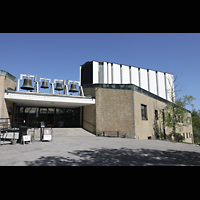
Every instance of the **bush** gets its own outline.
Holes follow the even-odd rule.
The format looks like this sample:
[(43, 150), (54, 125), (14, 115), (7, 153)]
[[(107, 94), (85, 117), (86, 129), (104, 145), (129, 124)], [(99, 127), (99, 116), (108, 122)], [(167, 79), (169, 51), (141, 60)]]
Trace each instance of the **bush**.
[(194, 127), (193, 128), (193, 133), (194, 139), (194, 143), (200, 143), (200, 130), (198, 128)]
[(166, 134), (166, 139), (172, 141), (172, 133), (168, 134)]
[(184, 137), (179, 133), (175, 133), (173, 134), (174, 136), (174, 140), (178, 142), (182, 142), (184, 139)]
[(159, 135), (159, 138), (162, 140), (164, 140), (164, 133), (161, 131)]
[(172, 135), (174, 139), (174, 141), (181, 142), (185, 139), (184, 138), (180, 133), (174, 133), (170, 132), (172, 133), (166, 135), (166, 139), (170, 141), (172, 141)]
[[(180, 133), (173, 133), (171, 132), (170, 134), (166, 134), (166, 140), (171, 141), (172, 141), (172, 135), (174, 137), (174, 141), (181, 142), (183, 142), (184, 138)], [(164, 133), (162, 132), (160, 132), (158, 139), (162, 139), (160, 140), (164, 139)]]

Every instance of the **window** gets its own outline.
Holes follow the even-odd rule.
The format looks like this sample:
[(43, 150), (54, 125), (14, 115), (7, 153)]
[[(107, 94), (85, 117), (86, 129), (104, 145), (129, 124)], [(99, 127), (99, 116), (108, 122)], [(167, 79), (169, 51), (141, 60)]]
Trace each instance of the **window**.
[(41, 121), (44, 122), (46, 127), (48, 126), (52, 126), (56, 128), (67, 127), (80, 127), (80, 108), (58, 108), (30, 107), (20, 107), (16, 106), (15, 119), (14, 123), (16, 127), (18, 127), (22, 124), (24, 119), (26, 121), (26, 125), (30, 127), (40, 127), (41, 125)]
[(155, 110), (155, 120), (158, 120), (158, 110)]
[(147, 115), (147, 106), (142, 104), (141, 105), (141, 112), (142, 120), (148, 120)]

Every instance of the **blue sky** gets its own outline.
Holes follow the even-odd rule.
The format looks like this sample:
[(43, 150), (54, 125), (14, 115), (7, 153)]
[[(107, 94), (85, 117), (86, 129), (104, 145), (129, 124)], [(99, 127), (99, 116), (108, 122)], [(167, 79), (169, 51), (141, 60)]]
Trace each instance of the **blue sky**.
[[(200, 109), (200, 91), (199, 87), (200, 79), (200, 33), (0, 33), (0, 69), (8, 72), (19, 78), (20, 74), (30, 74), (52, 79), (79, 80), (79, 66), (91, 60), (112, 62), (122, 64), (172, 73), (175, 75), (181, 76), (178, 81), (182, 91), (179, 96), (186, 95), (191, 95), (197, 99), (194, 103), (196, 109)], [(186, 108), (191, 109), (191, 107)]]

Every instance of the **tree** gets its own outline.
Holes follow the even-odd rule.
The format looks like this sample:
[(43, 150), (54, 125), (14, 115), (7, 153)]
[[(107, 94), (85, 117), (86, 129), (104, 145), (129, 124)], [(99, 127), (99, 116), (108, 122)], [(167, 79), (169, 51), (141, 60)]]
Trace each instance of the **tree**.
[[(172, 130), (168, 137), (171, 139), (172, 137), (173, 136), (175, 140), (179, 141), (184, 139), (183, 138), (177, 131), (178, 129), (180, 132), (184, 125), (185, 126), (189, 124), (191, 124), (192, 121), (190, 116), (188, 116), (188, 110), (186, 110), (186, 106), (189, 105), (193, 107), (195, 106), (191, 103), (196, 99), (193, 96), (189, 95), (185, 95), (182, 97), (175, 99), (175, 92), (177, 96), (178, 94), (181, 90), (178, 90), (177, 87), (179, 85), (174, 83), (176, 82), (178, 77), (176, 76), (172, 83), (169, 80), (170, 90), (168, 91), (170, 98), (171, 102), (170, 100), (166, 105), (164, 109), (164, 117), (161, 117), (163, 126), (165, 126), (171, 128)], [(159, 112), (163, 114), (163, 109)]]
[(200, 143), (200, 110), (196, 111), (194, 108), (192, 111), (192, 122), (193, 128), (194, 142), (196, 143)]
[(175, 140), (181, 140), (181, 138), (177, 131), (177, 130), (181, 131), (183, 127), (184, 126), (188, 126), (186, 125), (191, 124), (192, 120), (190, 116), (188, 114), (188, 110), (186, 110), (186, 106), (189, 105), (193, 106), (192, 102), (195, 98), (190, 95), (191, 96), (185, 95), (184, 96), (175, 100), (175, 104), (174, 102), (168, 102), (165, 107), (164, 110), (164, 120), (163, 125), (165, 125), (167, 127), (172, 128), (172, 133), (168, 136), (171, 137), (173, 136)]

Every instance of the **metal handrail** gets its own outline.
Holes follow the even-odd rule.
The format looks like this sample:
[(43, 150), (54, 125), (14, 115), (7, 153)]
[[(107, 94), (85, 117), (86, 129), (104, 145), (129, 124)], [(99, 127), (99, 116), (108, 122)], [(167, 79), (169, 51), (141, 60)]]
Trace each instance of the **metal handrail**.
[(1, 141), (3, 138), (3, 145), (5, 140), (5, 139), (4, 135), (8, 133), (7, 132), (11, 127), (11, 118), (0, 118), (0, 144), (1, 146)]
[(5, 131), (11, 128), (11, 118), (0, 118), (0, 131), (2, 131), (0, 132)]

